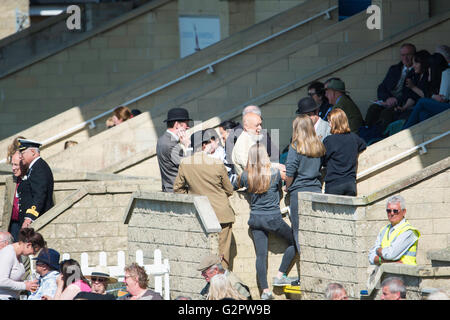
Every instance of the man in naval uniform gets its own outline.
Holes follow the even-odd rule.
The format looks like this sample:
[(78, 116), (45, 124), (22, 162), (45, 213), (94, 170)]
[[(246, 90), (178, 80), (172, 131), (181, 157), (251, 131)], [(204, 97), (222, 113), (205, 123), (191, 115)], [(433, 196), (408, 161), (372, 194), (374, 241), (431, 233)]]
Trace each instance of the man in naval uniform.
[(32, 222), (47, 211), (54, 205), (53, 200), (53, 195), (54, 181), (52, 172), (49, 166), (40, 156), (40, 149), (41, 144), (31, 140), (19, 139), (19, 143), (20, 159), (24, 166), (28, 167), (27, 172), (18, 188), (19, 202), (19, 218), (23, 228), (29, 227)]

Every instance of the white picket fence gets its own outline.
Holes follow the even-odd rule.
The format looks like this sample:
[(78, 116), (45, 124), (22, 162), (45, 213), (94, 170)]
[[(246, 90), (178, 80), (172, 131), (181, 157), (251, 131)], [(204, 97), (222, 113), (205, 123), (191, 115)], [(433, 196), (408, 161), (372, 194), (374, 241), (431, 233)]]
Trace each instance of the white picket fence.
[[(144, 265), (143, 260), (143, 250), (136, 250), (136, 263), (145, 268), (148, 275), (154, 277), (155, 291), (161, 294), (162, 297), (166, 300), (170, 300), (170, 283), (169, 281), (170, 267), (168, 259), (162, 260), (161, 250), (155, 248), (154, 253), (154, 263), (149, 265)], [(124, 282), (124, 269), (126, 265), (125, 254), (123, 251), (117, 251), (117, 257), (118, 265), (114, 266), (107, 266), (107, 256), (106, 252), (99, 252), (99, 265), (108, 267), (111, 276), (117, 278), (119, 282)], [(90, 275), (95, 266), (89, 266), (89, 258), (88, 253), (85, 252), (81, 254), (81, 259), (80, 264), (83, 275)], [(67, 253), (62, 254), (62, 260), (70, 259), (70, 255)]]

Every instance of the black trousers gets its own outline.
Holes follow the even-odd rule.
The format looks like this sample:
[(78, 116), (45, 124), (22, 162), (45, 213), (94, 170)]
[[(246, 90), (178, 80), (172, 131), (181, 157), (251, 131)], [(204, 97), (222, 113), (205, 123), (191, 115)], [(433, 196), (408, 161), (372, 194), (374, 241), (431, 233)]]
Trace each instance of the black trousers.
[(352, 180), (346, 180), (348, 181), (333, 182), (329, 183), (328, 181), (325, 185), (325, 193), (328, 194), (342, 195), (351, 196), (356, 196), (356, 181)]

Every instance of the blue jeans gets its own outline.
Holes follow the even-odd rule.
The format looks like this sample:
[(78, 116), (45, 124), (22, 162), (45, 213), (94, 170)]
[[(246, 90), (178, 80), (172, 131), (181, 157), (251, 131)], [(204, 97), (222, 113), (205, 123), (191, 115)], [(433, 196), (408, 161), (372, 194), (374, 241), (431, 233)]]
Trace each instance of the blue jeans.
[(248, 222), (251, 232), (252, 232), (256, 255), (256, 269), (258, 282), (262, 290), (268, 288), (267, 275), (268, 238), (268, 233), (273, 233), (282, 238), (285, 239), (288, 244), (283, 256), (279, 271), (285, 273), (296, 254), (292, 229), (282, 218), (281, 213), (279, 214), (250, 214), (250, 218)]
[(421, 98), (416, 104), (413, 108), (413, 110), (409, 117), (405, 123), (402, 129), (406, 129), (420, 122), (429, 118), (450, 108), (450, 103), (442, 103), (430, 98)]

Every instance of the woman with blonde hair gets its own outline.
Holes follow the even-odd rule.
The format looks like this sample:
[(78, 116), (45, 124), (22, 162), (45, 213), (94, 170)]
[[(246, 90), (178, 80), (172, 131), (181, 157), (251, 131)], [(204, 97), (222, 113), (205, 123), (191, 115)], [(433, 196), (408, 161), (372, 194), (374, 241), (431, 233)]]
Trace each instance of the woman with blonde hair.
[(225, 300), (223, 299), (232, 300), (248, 300), (243, 296), (235, 289), (233, 287), (230, 281), (226, 275), (219, 273), (212, 277), (210, 281), (210, 286), (208, 295), (206, 299), (209, 300)]
[(293, 235), (291, 227), (282, 219), (280, 208), (280, 199), (282, 195), (282, 178), (279, 169), (272, 166), (266, 148), (261, 144), (257, 143), (250, 148), (248, 155), (248, 161), (245, 169), (239, 179), (239, 187), (246, 187), (251, 196), (250, 207), (250, 217), (248, 222), (253, 238), (256, 254), (256, 265), (258, 284), (262, 290), (261, 299), (264, 300), (274, 299), (268, 285), (267, 276), (268, 234), (272, 233), (286, 240), (288, 245), (283, 256), (281, 264), (277, 275), (273, 280), (273, 286), (282, 286), (290, 284), (293, 281), (287, 278), (286, 273), (296, 253)]
[(326, 167), (325, 184), (325, 193), (332, 194), (352, 196), (356, 196), (356, 179), (357, 161), (359, 153), (366, 149), (366, 143), (357, 135), (350, 132), (348, 120), (344, 110), (337, 108), (329, 112), (328, 119), (331, 128), (330, 135), (324, 139), (324, 144), (327, 152), (323, 158), (323, 166)]
[(290, 205), (290, 214), (295, 241), (297, 247), (297, 251), (300, 252), (298, 240), (298, 192), (314, 192), (321, 193), (321, 183), (320, 179), (321, 175), (320, 171), (322, 162), (321, 158), (326, 152), (325, 147), (316, 134), (313, 123), (309, 116), (305, 115), (298, 115), (293, 122), (293, 127), (292, 142), (289, 148), (286, 164), (286, 188), (289, 193)]

